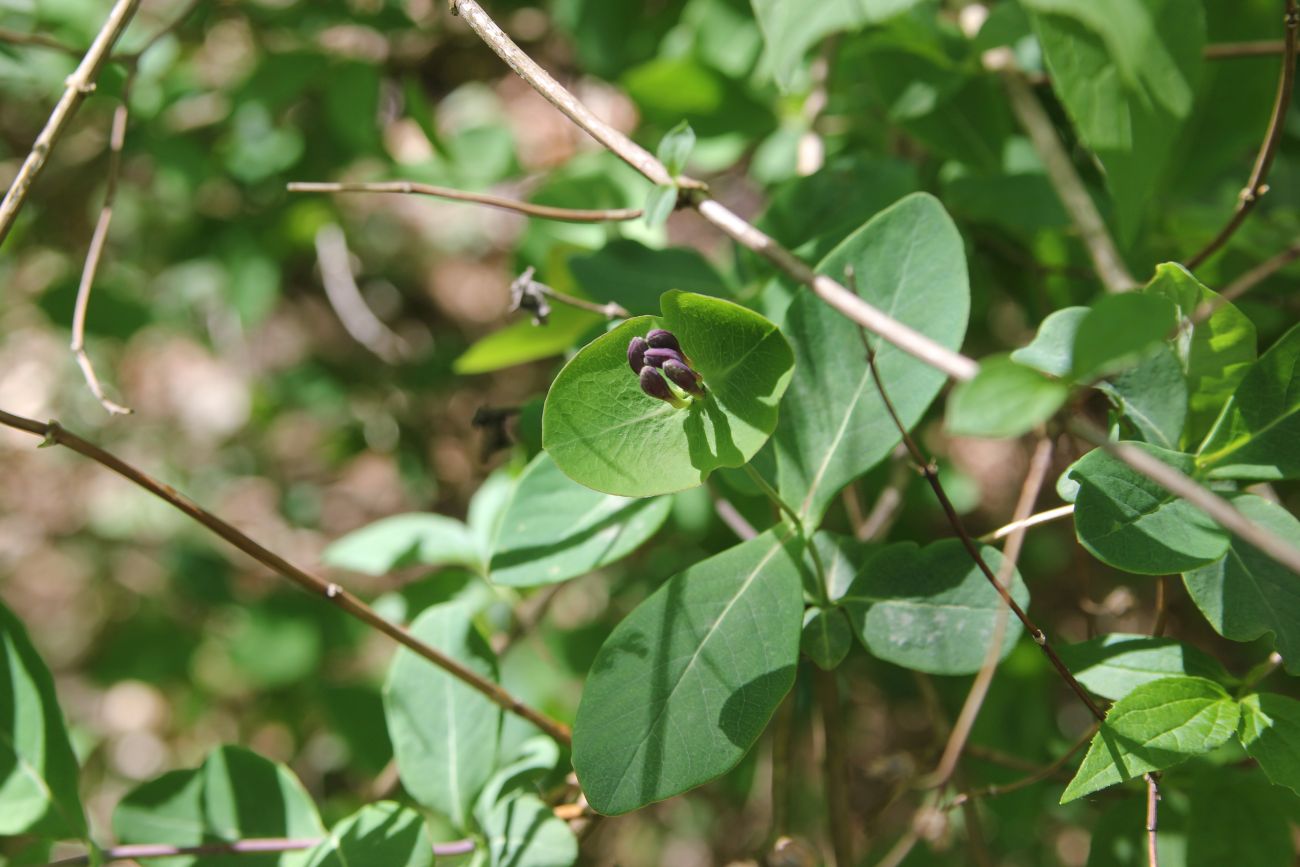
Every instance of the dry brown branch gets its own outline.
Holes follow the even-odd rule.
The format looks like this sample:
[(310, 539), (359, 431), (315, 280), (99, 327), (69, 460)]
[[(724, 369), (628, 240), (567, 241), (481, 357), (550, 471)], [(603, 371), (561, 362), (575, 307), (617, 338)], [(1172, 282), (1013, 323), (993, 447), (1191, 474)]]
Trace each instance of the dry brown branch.
[(408, 181), (344, 183), (310, 182), (292, 182), (287, 185), (288, 192), (317, 193), (386, 193), (422, 195), (498, 208), (542, 219), (581, 223), (624, 221), (640, 218), (643, 213), (640, 209), (614, 209), (590, 210), (562, 208), (530, 203), (489, 194), (471, 192)]
[(391, 364), (401, 361), (410, 352), (407, 343), (374, 314), (363, 297), (352, 272), (350, 255), (343, 230), (333, 223), (321, 227), (314, 238), (321, 275), (327, 298), (344, 328), (354, 339), (381, 359)]

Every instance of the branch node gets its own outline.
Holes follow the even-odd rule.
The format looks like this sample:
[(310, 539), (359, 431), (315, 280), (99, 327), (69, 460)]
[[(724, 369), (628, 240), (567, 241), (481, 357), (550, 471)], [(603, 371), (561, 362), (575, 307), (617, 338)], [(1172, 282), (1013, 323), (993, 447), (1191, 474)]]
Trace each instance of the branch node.
[(327, 584), (325, 591), (325, 596), (329, 599), (335, 599), (342, 595), (343, 591), (342, 587), (336, 583), (331, 582)]

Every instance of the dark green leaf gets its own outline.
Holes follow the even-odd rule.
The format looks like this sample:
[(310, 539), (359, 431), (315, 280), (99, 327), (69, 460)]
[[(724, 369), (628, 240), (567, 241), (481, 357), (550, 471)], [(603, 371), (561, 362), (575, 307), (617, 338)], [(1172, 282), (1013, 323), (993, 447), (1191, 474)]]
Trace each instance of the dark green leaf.
[(1160, 447), (1173, 450), (1178, 448), (1187, 413), (1188, 392), (1184, 375), (1176, 353), (1170, 346), (1164, 346), (1131, 369), (1098, 384), (1097, 388), (1107, 395), (1121, 417), (1142, 440)]
[(1048, 378), (1038, 371), (1015, 362), (1005, 355), (981, 360), (979, 372), (973, 380), (958, 383), (946, 406), (946, 426), (953, 435), (994, 438), (1019, 436), (1033, 429), (1053, 416), (1069, 396), (1069, 387), (1061, 381)]
[(1256, 774), (1242, 774), (1234, 768), (1216, 768), (1216, 773), (1201, 775), (1192, 791), (1192, 801), (1187, 828), (1187, 867), (1221, 867), (1225, 865), (1271, 865), (1290, 867), (1296, 861), (1296, 847), (1291, 829), (1294, 808), (1281, 793)]
[(805, 612), (801, 641), (801, 651), (823, 670), (830, 671), (840, 664), (848, 653), (852, 640), (852, 630), (843, 610), (839, 608), (820, 608), (812, 607)]
[(1176, 311), (1173, 303), (1164, 297), (1130, 292), (1116, 295), (1108, 295), (1096, 302), (1078, 325), (1072, 352), (1072, 379), (1083, 382), (1119, 371), (1134, 364), (1162, 344), (1173, 332), (1176, 322)]
[(1255, 693), (1241, 700), (1241, 716), (1240, 735), (1242, 743), (1247, 751), (1274, 784), (1288, 787), (1300, 795), (1300, 701), (1274, 693)]
[(615, 628), (595, 659), (575, 722), (573, 764), (592, 807), (605, 814), (620, 814), (693, 788), (726, 772), (749, 750), (793, 682), (799, 650), (802, 598), (799, 550), (770, 532), (696, 564), (672, 578)]
[(660, 294), (669, 289), (678, 289), (708, 295), (727, 295), (727, 286), (712, 265), (697, 251), (683, 247), (653, 249), (635, 240), (620, 239), (609, 242), (594, 253), (573, 255), (568, 262), (574, 278), (588, 296), (601, 301), (616, 301), (635, 316), (658, 313)]
[(381, 801), (364, 807), (332, 828), (328, 836), (309, 852), (305, 867), (359, 867), (363, 865), (382, 865), (394, 867), (430, 867), (434, 862), (432, 844), (420, 814), (396, 803)]
[(1218, 661), (1192, 646), (1172, 639), (1114, 633), (1079, 643), (1059, 647), (1059, 655), (1081, 684), (1097, 695), (1112, 700), (1120, 700), (1138, 686), (1169, 676), (1184, 675), (1200, 677), (1222, 683), (1231, 679)]

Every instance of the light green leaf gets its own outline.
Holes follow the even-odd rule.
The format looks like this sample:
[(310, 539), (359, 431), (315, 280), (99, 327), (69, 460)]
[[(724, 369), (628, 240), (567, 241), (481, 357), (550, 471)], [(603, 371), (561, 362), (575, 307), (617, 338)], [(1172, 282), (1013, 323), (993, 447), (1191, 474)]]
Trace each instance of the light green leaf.
[(801, 639), (801, 650), (820, 668), (829, 671), (837, 667), (847, 655), (852, 641), (852, 630), (843, 610), (839, 608), (822, 608), (810, 607), (805, 613)]
[(421, 815), (394, 802), (383, 801), (365, 806), (333, 827), (327, 837), (309, 852), (306, 867), (359, 867), (363, 865), (382, 865), (394, 867), (431, 867), (434, 861), (432, 845)]
[[(1067, 472), (1068, 477), (1079, 484), (1074, 515), (1077, 536), (1084, 547), (1098, 559), (1114, 567), (1139, 574), (1161, 575), (1185, 571), (1214, 562), (1222, 557), (1228, 546), (1228, 533), (1196, 507), (1174, 495), (1103, 450), (1097, 448), (1080, 459)], [(1192, 457), (1135, 441), (1133, 446), (1188, 474), (1194, 470)]]
[(1176, 0), (1025, 0), (1027, 7), (1036, 13), (1033, 18), (1053, 85), (1085, 143), (1096, 153), (1105, 168), (1108, 186), (1115, 201), (1122, 234), (1131, 237), (1151, 199), (1152, 191), (1185, 119), (1189, 116), (1200, 73), (1205, 32), (1204, 12), (1200, 3), (1186, 4)]
[(481, 825), (486, 826), (497, 803), (510, 792), (533, 781), (554, 769), (560, 760), (560, 750), (555, 741), (544, 735), (537, 735), (527, 739), (521, 746), (519, 753), (512, 761), (497, 770), (481, 791), (475, 813)]
[[(1179, 335), (1174, 345), (1186, 376), (1188, 395), (1188, 416), (1182, 440), (1183, 449), (1195, 446), (1210, 428), (1256, 356), (1256, 331), (1253, 323), (1232, 304), (1201, 284), (1181, 265), (1174, 263), (1158, 265), (1155, 276), (1143, 291), (1171, 299), (1178, 309)], [(1206, 304), (1214, 305), (1214, 313), (1204, 322), (1194, 322), (1196, 314)]]
[(1195, 463), (1212, 477), (1254, 480), (1278, 480), (1300, 477), (1300, 324), (1287, 332), (1249, 368), (1198, 452)]
[(643, 209), (645, 223), (650, 227), (657, 227), (664, 224), (675, 208), (678, 200), (678, 187), (672, 184), (659, 184), (649, 189)]
[(1038, 371), (1015, 362), (1005, 355), (982, 359), (979, 372), (973, 380), (960, 383), (954, 388), (946, 407), (946, 425), (951, 435), (993, 438), (1015, 437), (1026, 433), (1053, 416), (1069, 396), (1069, 388), (1065, 383), (1045, 376)]
[(490, 577), (494, 583), (510, 586), (533, 586), (555, 583), (585, 574), (630, 554), (660, 528), (672, 507), (670, 498), (631, 499), (601, 493), (576, 483), (561, 472), (549, 455), (543, 452), (536, 457), (520, 477), (501, 523), (491, 561)]
[[(179, 846), (193, 846), (205, 843), (232, 842), (252, 838), (320, 838), (326, 833), (311, 799), (291, 770), (237, 746), (225, 746), (212, 751), (200, 768), (168, 773), (133, 790), (120, 802), (113, 816), (113, 830), (122, 843), (164, 843)], [(162, 867), (186, 867), (193, 864), (262, 867), (294, 867), (307, 863), (306, 851), (242, 855), (221, 858), (187, 856), (155, 860)]]
[[(1184, 583), (1192, 599), (1215, 630), (1233, 641), (1251, 641), (1272, 632), (1274, 644), (1283, 657), (1286, 671), (1300, 676), (1300, 594), (1296, 594), (1300, 577), (1234, 535), (1226, 556), (1217, 562), (1183, 574)], [(1233, 498), (1232, 504), (1250, 520), (1300, 548), (1300, 522), (1284, 508), (1260, 497), (1242, 495)]]
[(1073, 347), (1080, 322), (1092, 312), (1087, 307), (1073, 306), (1054, 311), (1043, 320), (1033, 340), (1026, 346), (1011, 352), (1011, 361), (1034, 368), (1057, 377), (1066, 377), (1073, 368)]
[(1204, 754), (1224, 743), (1236, 732), (1239, 716), (1238, 705), (1219, 684), (1197, 677), (1167, 677), (1138, 686), (1110, 709), (1100, 730), (1094, 738), (1079, 770), (1062, 795), (1061, 804), (1148, 772), (1164, 770), (1197, 755)]
[(1079, 682), (1096, 695), (1112, 700), (1120, 700), (1139, 685), (1174, 675), (1196, 676), (1222, 683), (1232, 680), (1219, 662), (1193, 646), (1168, 638), (1113, 633), (1082, 642), (1061, 646), (1057, 652)]
[(598, 653), (585, 687), (574, 727), (573, 765), (590, 804), (601, 813), (617, 815), (680, 793), (715, 778), (732, 768), (750, 748), (793, 683), (798, 656), (803, 605), (799, 550), (793, 541), (783, 541), (770, 531), (692, 566), (672, 578), (618, 625)]
[(555, 817), (550, 807), (534, 795), (519, 794), (495, 805), (487, 817), (484, 827), (492, 867), (571, 867), (578, 859), (578, 843), (567, 823)]
[(428, 566), (460, 565), (483, 572), (483, 559), (479, 542), (463, 523), (455, 519), (431, 513), (410, 513), (387, 517), (345, 535), (331, 544), (323, 553), (323, 561), (331, 566), (372, 575), (382, 575), (402, 567), (418, 564)]
[(1241, 721), (1239, 734), (1247, 753), (1258, 762), (1261, 768), (1274, 784), (1287, 787), (1300, 795), (1300, 701), (1274, 693), (1255, 693), (1241, 700)]
[(782, 87), (788, 86), (808, 50), (825, 36), (836, 32), (857, 29), (867, 24), (882, 21), (915, 6), (920, 0), (826, 0), (812, 4), (797, 0), (750, 0), (764, 38), (765, 50), (762, 66), (771, 72)]
[(563, 354), (600, 325), (603, 320), (599, 314), (563, 305), (554, 305), (546, 324), (537, 325), (529, 318), (521, 318), (479, 339), (454, 361), (453, 370), (456, 374), (466, 375), (487, 373), (533, 361)]
[[(750, 310), (724, 300), (671, 290), (662, 297), (663, 317), (633, 317), (582, 349), (560, 372), (547, 395), (543, 418), (543, 445), (561, 469), (574, 480), (593, 489), (622, 496), (652, 496), (697, 486), (716, 468), (741, 466), (761, 448), (777, 424), (777, 407), (789, 381), (794, 360), (788, 344), (775, 325)], [(637, 376), (630, 370), (626, 354), (629, 341), (658, 326), (672, 330), (708, 392), (681, 409), (641, 392)]]
[(30, 642), (24, 626), (9, 609), (0, 604), (0, 836), (32, 833), (54, 838), (84, 837), (88, 833), (78, 792), (78, 769), (49, 671)]
[[(951, 675), (970, 674), (980, 669), (994, 633), (1000, 611), (1006, 606), (958, 540), (948, 538), (921, 548), (911, 541), (889, 545), (859, 567), (858, 576), (841, 602), (865, 648), (878, 658), (909, 668), (933, 674)], [(1023, 630), (1019, 620), (1009, 613), (1000, 656), (1008, 654)], [(1013, 572), (1010, 594), (1022, 608), (1028, 607), (1028, 592), (1018, 572)], [(1003, 562), (1000, 552), (989, 546), (980, 546), (985, 563), (997, 574)]]
[[(796, 349), (796, 371), (774, 441), (778, 458), (778, 490), (808, 526), (815, 526), (838, 491), (886, 457), (901, 439), (880, 398), (866, 360), (857, 326), (810, 293), (803, 293), (791, 304), (784, 327)], [(912, 194), (875, 216), (837, 247), (818, 266), (818, 272), (844, 281), (846, 267), (851, 267), (858, 294), (877, 308), (951, 349), (959, 349), (964, 336), (969, 308), (969, 286), (962, 239), (938, 200), (926, 194)], [(889, 396), (906, 427), (916, 424), (946, 380), (942, 373), (885, 342), (876, 340), (877, 364)]]
[(688, 122), (681, 121), (664, 135), (660, 142), (656, 152), (657, 157), (674, 177), (681, 174), (685, 170), (686, 163), (695, 144), (696, 138), (695, 133)]
[[(466, 829), (474, 800), (494, 771), (502, 710), (478, 691), (406, 649), (400, 649), (393, 660), (384, 689), (384, 706), (398, 770), (405, 789), (416, 801), (446, 816), (457, 828)], [(411, 626), (412, 634), (489, 680), (498, 681), (496, 657), (472, 623), (472, 610), (463, 605), (450, 603), (427, 608)]]
[(1099, 390), (1106, 394), (1121, 417), (1142, 440), (1166, 449), (1177, 450), (1187, 415), (1188, 392), (1182, 368), (1174, 349), (1164, 346), (1136, 366), (1096, 385)]
[[(825, 572), (826, 586), (826, 598), (833, 603), (838, 603), (849, 590), (862, 565), (882, 547), (881, 543), (860, 541), (853, 537), (819, 530), (813, 538)], [(807, 555), (805, 559), (809, 570), (816, 571), (811, 558)]]
[(1157, 348), (1174, 330), (1176, 323), (1176, 311), (1172, 302), (1160, 296), (1130, 292), (1105, 296), (1092, 305), (1088, 314), (1079, 322), (1072, 352), (1072, 379), (1084, 382), (1130, 367)]

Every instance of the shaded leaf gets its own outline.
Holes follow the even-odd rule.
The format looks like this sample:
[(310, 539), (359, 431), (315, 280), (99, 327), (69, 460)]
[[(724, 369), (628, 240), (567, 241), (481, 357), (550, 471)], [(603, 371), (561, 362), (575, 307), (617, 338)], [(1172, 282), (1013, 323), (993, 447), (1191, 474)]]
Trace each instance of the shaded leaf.
[(823, 670), (830, 671), (839, 665), (847, 655), (852, 641), (852, 630), (843, 610), (839, 608), (821, 608), (811, 607), (805, 613), (800, 646), (802, 652)]
[(1089, 313), (1078, 323), (1072, 354), (1071, 378), (1083, 382), (1116, 372), (1132, 365), (1159, 346), (1173, 332), (1176, 322), (1176, 310), (1172, 302), (1161, 296), (1131, 292), (1105, 296), (1091, 306)]
[(1010, 353), (1011, 360), (1058, 377), (1068, 376), (1073, 367), (1073, 349), (1079, 325), (1090, 312), (1090, 308), (1079, 306), (1062, 308), (1049, 314), (1040, 324), (1036, 335), (1028, 345)]
[(1097, 384), (1097, 388), (1108, 396), (1116, 410), (1142, 440), (1165, 449), (1177, 450), (1187, 415), (1188, 392), (1182, 368), (1174, 349), (1165, 346), (1129, 370)]
[(381, 801), (366, 806), (334, 826), (327, 837), (308, 853), (306, 867), (358, 867), (362, 865), (382, 865), (394, 867), (430, 867), (434, 862), (432, 845), (421, 815), (394, 802)]
[(578, 855), (578, 843), (567, 823), (555, 817), (550, 807), (534, 795), (519, 794), (496, 804), (486, 818), (484, 827), (491, 867), (569, 867), (576, 862)]
[(709, 295), (724, 295), (727, 291), (727, 285), (709, 262), (695, 250), (683, 247), (653, 249), (631, 239), (618, 239), (610, 242), (594, 252), (571, 256), (568, 263), (575, 279), (585, 293), (594, 299), (617, 302), (634, 315), (658, 313), (660, 295), (667, 289), (678, 289)]
[(1174, 675), (1196, 676), (1222, 683), (1232, 680), (1218, 661), (1196, 648), (1173, 639), (1113, 633), (1082, 642), (1061, 646), (1057, 652), (1080, 683), (1095, 694), (1111, 700), (1119, 700), (1140, 685)]
[(1241, 700), (1240, 738), (1248, 754), (1258, 762), (1261, 768), (1274, 784), (1289, 787), (1295, 794), (1300, 794), (1300, 702), (1292, 698), (1272, 693), (1255, 693)]

